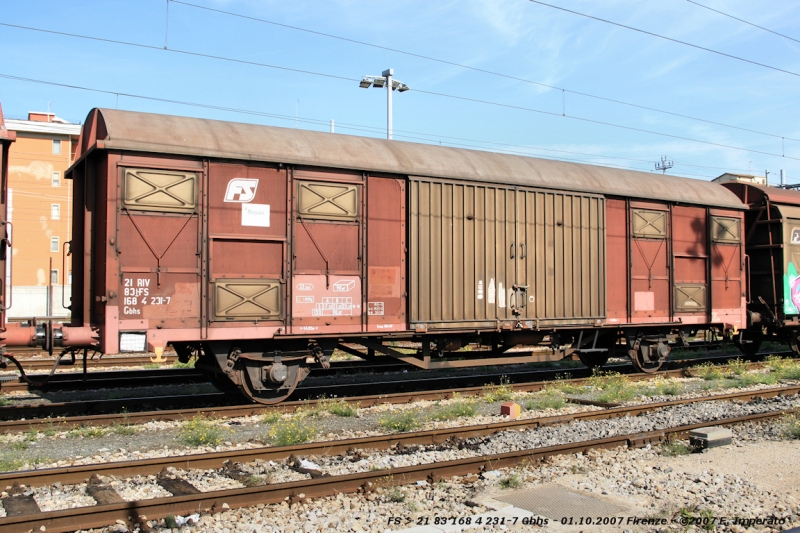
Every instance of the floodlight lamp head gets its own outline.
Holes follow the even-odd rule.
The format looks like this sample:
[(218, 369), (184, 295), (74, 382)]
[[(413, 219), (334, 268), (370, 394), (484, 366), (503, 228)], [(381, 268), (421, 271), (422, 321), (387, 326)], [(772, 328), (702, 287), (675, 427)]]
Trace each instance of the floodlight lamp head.
[(404, 92), (409, 90), (410, 88), (405, 84), (403, 84), (401, 83), (398, 88), (398, 92)]
[(362, 88), (368, 88), (372, 85), (373, 81), (373, 79), (367, 76), (363, 77), (359, 85)]
[(373, 87), (376, 88), (382, 88), (385, 86), (386, 82), (386, 78), (382, 77), (375, 77), (373, 81)]

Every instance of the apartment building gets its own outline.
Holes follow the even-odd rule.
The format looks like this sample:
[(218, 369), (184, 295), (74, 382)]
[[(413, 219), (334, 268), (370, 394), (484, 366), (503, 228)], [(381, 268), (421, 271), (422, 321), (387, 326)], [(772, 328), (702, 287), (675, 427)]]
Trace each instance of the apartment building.
[(71, 228), (72, 184), (64, 179), (64, 174), (73, 161), (81, 126), (64, 121), (51, 113), (30, 112), (26, 120), (5, 119), (6, 127), (17, 134), (9, 152), (8, 219), (11, 223), (11, 307), (8, 312), (8, 318), (39, 317), (49, 316), (67, 317), (71, 279), (71, 260), (66, 256), (64, 244), (69, 238)]

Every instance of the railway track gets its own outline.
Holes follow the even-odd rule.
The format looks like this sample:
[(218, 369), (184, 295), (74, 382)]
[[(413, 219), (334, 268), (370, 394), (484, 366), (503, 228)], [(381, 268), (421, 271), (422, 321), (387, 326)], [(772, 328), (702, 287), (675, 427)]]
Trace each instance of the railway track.
[[(453, 377), (421, 380), (426, 385), (410, 391), (393, 392), (390, 387), (397, 382), (373, 383), (371, 388), (358, 384), (356, 388), (325, 386), (297, 390), (303, 393), (303, 399), (284, 402), (275, 406), (265, 406), (251, 403), (230, 405), (230, 394), (218, 393), (164, 397), (158, 399), (161, 406), (170, 404), (171, 408), (137, 412), (137, 407), (153, 405), (156, 398), (132, 398), (44, 404), (31, 406), (0, 407), (0, 433), (20, 432), (56, 426), (63, 429), (91, 426), (111, 426), (119, 424), (138, 424), (153, 421), (174, 421), (190, 419), (199, 415), (215, 418), (228, 418), (252, 416), (277, 411), (290, 412), (303, 408), (313, 408), (321, 397), (338, 397), (351, 404), (366, 407), (387, 403), (402, 404), (420, 400), (440, 400), (450, 398), (457, 394), (467, 398), (484, 394), (487, 381), (499, 382), (500, 376), (467, 376), (468, 381), (480, 381), (480, 385), (453, 387), (458, 384)], [(551, 381), (563, 373), (562, 369), (510, 375), (516, 381), (508, 384), (516, 392), (534, 392), (542, 389)], [(685, 366), (652, 374), (626, 374), (630, 380), (645, 380), (657, 377), (681, 377), (685, 375)], [(588, 376), (562, 380), (563, 383), (582, 385), (588, 380)], [(724, 359), (714, 356), (697, 362), (713, 361), (720, 362)], [(620, 365), (613, 370), (631, 370), (631, 365)], [(403, 384), (409, 386), (414, 382), (410, 380)], [(66, 413), (73, 416), (55, 417)], [(374, 389), (384, 391), (374, 395)], [(366, 389), (367, 394), (356, 394)], [(522, 377), (534, 379), (525, 382)], [(597, 406), (599, 402), (587, 402)]]
[[(166, 364), (158, 368), (141, 370), (56, 373), (49, 377), (45, 374), (27, 374), (29, 381), (11, 376), (0, 378), (0, 393), (37, 391), (41, 390), (54, 391), (63, 391), (108, 388), (126, 388), (181, 383), (200, 383), (208, 381), (200, 372), (192, 368), (171, 368)], [(315, 369), (315, 376), (396, 371), (409, 368), (408, 364), (387, 358), (386, 360), (368, 364), (362, 361), (352, 361), (332, 362), (329, 369)], [(30, 362), (36, 360), (22, 360), (23, 369)], [(49, 360), (49, 365), (45, 368), (52, 368), (54, 360)]]
[[(307, 470), (311, 478), (298, 481), (207, 492), (201, 492), (179, 477), (165, 475), (166, 468), (218, 470), (236, 477), (237, 465), (256, 461), (285, 461), (293, 457), (349, 455), (362, 450), (383, 450), (408, 446), (454, 445), (461, 441), (489, 436), (509, 431), (519, 431), (580, 421), (630, 417), (699, 402), (718, 401), (749, 401), (754, 399), (800, 394), (800, 385), (648, 404), (524, 420), (505, 421), (498, 423), (305, 444), (296, 446), (273, 447), (49, 469), (0, 474), (0, 485), (39, 487), (57, 483), (64, 485), (88, 482), (87, 489), (98, 505), (40, 513), (33, 497), (18, 489), (2, 500), (9, 516), (0, 519), (0, 532), (36, 530), (43, 526), (49, 531), (67, 531), (107, 525), (119, 520), (135, 523), (144, 515), (150, 520), (170, 514), (188, 514), (201, 510), (221, 510), (224, 504), (230, 508), (282, 502), (288, 499), (290, 503), (345, 492), (368, 491), (378, 483), (386, 483), (389, 475), (392, 484), (406, 484), (421, 480), (431, 481), (452, 476), (462, 476), (516, 465), (524, 461), (536, 461), (555, 455), (584, 452), (595, 448), (636, 447), (659, 443), (671, 437), (684, 437), (691, 429), (774, 418), (784, 414), (786, 409), (769, 410), (738, 416), (610, 437), (561, 444), (403, 467), (331, 476)], [(171, 497), (130, 502), (124, 501), (114, 489), (103, 483), (99, 476), (124, 477), (159, 474), (159, 484), (171, 493)]]

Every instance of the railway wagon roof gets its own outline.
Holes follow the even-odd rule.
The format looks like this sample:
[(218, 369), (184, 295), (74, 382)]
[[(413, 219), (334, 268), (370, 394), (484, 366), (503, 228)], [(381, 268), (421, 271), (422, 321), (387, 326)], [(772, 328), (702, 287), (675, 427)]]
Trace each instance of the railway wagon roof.
[(759, 202), (766, 196), (773, 204), (795, 205), (800, 205), (800, 191), (792, 189), (786, 189), (778, 187), (766, 186), (756, 184), (739, 182), (727, 182), (723, 185), (732, 191), (745, 202), (749, 204)]
[(195, 118), (96, 108), (89, 113), (81, 136), (80, 149), (83, 153), (101, 139), (106, 149), (111, 149), (269, 162), (360, 170), (414, 176), (443, 178), (525, 186), (692, 204), (738, 209), (747, 208), (736, 195), (720, 185), (705, 181), (605, 167), (506, 154), (363, 137)]

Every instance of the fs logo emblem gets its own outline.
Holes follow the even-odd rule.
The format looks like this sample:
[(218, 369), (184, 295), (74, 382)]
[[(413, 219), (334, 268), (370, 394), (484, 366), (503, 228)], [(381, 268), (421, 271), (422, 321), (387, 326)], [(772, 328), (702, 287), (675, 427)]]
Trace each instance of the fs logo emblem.
[(225, 202), (247, 203), (252, 201), (255, 197), (257, 188), (259, 183), (259, 179), (234, 178), (228, 183), (224, 199)]

